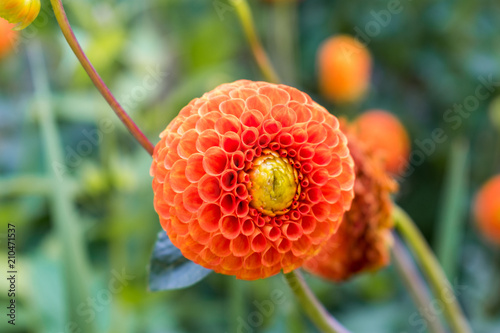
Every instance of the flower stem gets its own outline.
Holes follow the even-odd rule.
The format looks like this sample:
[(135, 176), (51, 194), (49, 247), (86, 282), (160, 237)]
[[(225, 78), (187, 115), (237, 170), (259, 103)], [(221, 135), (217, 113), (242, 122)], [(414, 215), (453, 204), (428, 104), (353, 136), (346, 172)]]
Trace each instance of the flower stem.
[(296, 270), (284, 275), (287, 282), (307, 314), (314, 324), (324, 333), (349, 333), (349, 331), (345, 328), (331, 316), (316, 298), (304, 280), (300, 272)]
[(96, 87), (123, 123), (134, 137), (151, 156), (154, 150), (154, 146), (142, 132), (118, 102), (97, 72), (89, 61), (74, 34), (68, 20), (62, 4), (61, 0), (50, 0), (58, 23), (66, 40), (83, 67)]
[(249, 6), (247, 0), (230, 0), (230, 2), (235, 8), (240, 21), (257, 63), (266, 80), (272, 83), (278, 83), (281, 81), (270, 61), (256, 32), (252, 14)]
[[(409, 253), (402, 243), (398, 236), (394, 233), (394, 243), (392, 248), (393, 262), (404, 281), (418, 309), (428, 309), (431, 305), (431, 298), (426, 285), (415, 266)], [(446, 331), (441, 322), (440, 317), (436, 314), (420, 310), (419, 312), (424, 318), (429, 326), (430, 332), (437, 333), (445, 333)]]
[(454, 333), (471, 333), (472, 331), (462, 311), (451, 286), (438, 262), (424, 238), (409, 216), (399, 206), (394, 206), (393, 215), (396, 227), (408, 244), (415, 256), (427, 278), (436, 296), (441, 302), (448, 321)]

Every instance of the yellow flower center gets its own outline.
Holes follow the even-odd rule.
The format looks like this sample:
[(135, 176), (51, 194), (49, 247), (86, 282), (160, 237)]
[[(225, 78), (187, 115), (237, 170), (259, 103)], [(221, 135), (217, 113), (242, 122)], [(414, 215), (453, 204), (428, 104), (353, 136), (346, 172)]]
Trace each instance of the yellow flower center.
[(281, 215), (289, 211), (289, 207), (300, 192), (300, 187), (298, 184), (298, 177), (297, 172), (291, 164), (274, 152), (267, 149), (263, 151), (263, 155), (253, 161), (253, 167), (249, 173), (250, 181), (249, 191), (252, 198), (250, 205), (262, 213), (270, 216)]

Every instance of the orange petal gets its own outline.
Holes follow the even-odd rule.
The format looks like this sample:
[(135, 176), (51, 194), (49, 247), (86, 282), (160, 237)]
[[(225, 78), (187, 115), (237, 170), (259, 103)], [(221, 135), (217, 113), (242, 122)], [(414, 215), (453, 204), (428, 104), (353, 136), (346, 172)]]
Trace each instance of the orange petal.
[(200, 180), (198, 184), (198, 191), (200, 196), (204, 201), (209, 203), (217, 201), (220, 198), (221, 194), (220, 182), (218, 178), (208, 175), (204, 175)]
[(236, 208), (236, 201), (235, 196), (231, 193), (224, 193), (221, 197), (220, 201), (220, 205), (222, 213), (225, 214), (232, 214)]
[(210, 246), (210, 250), (216, 255), (221, 257), (225, 257), (231, 254), (230, 245), (231, 241), (220, 234), (211, 237)]
[(234, 256), (242, 257), (248, 254), (250, 250), (250, 243), (247, 236), (240, 234), (239, 236), (232, 240), (231, 241), (231, 250)]
[(219, 221), (221, 216), (221, 212), (219, 206), (215, 204), (204, 204), (198, 212), (198, 220), (201, 228), (208, 232), (213, 232), (219, 229)]
[(182, 193), (182, 198), (184, 206), (189, 212), (194, 213), (200, 208), (204, 201), (203, 200), (199, 195), (198, 191), (197, 186), (192, 184)]
[(205, 153), (203, 161), (203, 167), (207, 174), (215, 176), (220, 174), (226, 169), (228, 162), (227, 154), (221, 148), (217, 147), (210, 147)]
[(232, 115), (239, 117), (244, 112), (245, 108), (245, 101), (242, 99), (233, 99), (225, 101), (224, 102), (220, 104), (220, 111), (225, 114)]
[(192, 154), (197, 153), (196, 146), (196, 142), (198, 138), (198, 132), (194, 129), (190, 129), (184, 133), (180, 140), (177, 150), (178, 155), (183, 158), (188, 159)]
[(266, 96), (262, 95), (257, 95), (255, 96), (249, 97), (246, 101), (247, 108), (250, 110), (255, 110), (261, 113), (262, 116), (266, 116), (269, 112), (271, 108), (272, 104), (271, 100)]
[(292, 241), (295, 241), (301, 237), (303, 233), (303, 229), (302, 228), (299, 224), (295, 223), (287, 223), (282, 226), (281, 229), (286, 238), (287, 238)]
[(261, 112), (257, 110), (253, 109), (246, 111), (240, 116), (240, 120), (242, 124), (248, 127), (259, 128), (262, 123), (264, 118)]
[(218, 133), (222, 135), (228, 132), (232, 132), (239, 133), (241, 128), (239, 120), (235, 116), (229, 115), (224, 115), (224, 116), (218, 119), (215, 124), (214, 128)]
[(316, 121), (312, 122), (310, 122), (307, 127), (308, 141), (310, 143), (317, 144), (321, 143), (326, 140), (327, 133), (325, 128), (321, 124)]
[(222, 136), (221, 145), (222, 149), (228, 153), (232, 153), (235, 152), (239, 149), (240, 143), (240, 138), (237, 133), (232, 132), (228, 132)]
[(251, 247), (254, 252), (261, 252), (265, 250), (268, 244), (266, 239), (264, 235), (260, 232), (256, 232), (251, 239)]
[(241, 227), (240, 222), (238, 218), (232, 215), (225, 215), (221, 220), (221, 231), (223, 236), (229, 239), (233, 239), (240, 235), (241, 231)]
[(187, 161), (181, 159), (175, 162), (170, 173), (170, 177), (169, 181), (173, 191), (178, 193), (182, 193), (190, 184), (189, 180), (186, 177), (185, 172), (187, 164)]
[(244, 217), (248, 215), (249, 211), (249, 204), (247, 200), (241, 200), (241, 199), (237, 202), (236, 211), (236, 215), (239, 217)]
[(198, 151), (202, 153), (205, 152), (212, 147), (214, 147), (219, 146), (220, 140), (219, 135), (214, 131), (216, 130), (206, 130), (199, 135), (197, 140), (196, 143), (196, 147)]
[(244, 146), (248, 148), (249, 147), (253, 147), (255, 144), (259, 135), (258, 130), (255, 128), (249, 128), (245, 130), (244, 130), (241, 136), (241, 140)]
[(202, 176), (206, 174), (205, 173), (203, 169), (203, 155), (199, 153), (197, 153), (190, 156), (187, 161), (187, 164), (185, 172), (186, 179), (191, 182), (196, 182), (200, 180)]
[(276, 87), (270, 86), (265, 86), (258, 89), (259, 94), (266, 96), (269, 98), (273, 106), (281, 104), (285, 105), (290, 99), (290, 95), (284, 90)]

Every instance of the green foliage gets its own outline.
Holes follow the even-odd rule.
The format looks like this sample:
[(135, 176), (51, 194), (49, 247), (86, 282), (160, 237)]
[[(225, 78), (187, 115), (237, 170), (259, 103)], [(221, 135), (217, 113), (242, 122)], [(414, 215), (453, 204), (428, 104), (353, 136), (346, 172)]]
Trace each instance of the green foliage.
[(185, 258), (180, 251), (172, 243), (165, 232), (161, 231), (158, 236), (152, 256), (149, 271), (149, 289), (153, 291), (159, 291), (186, 288), (200, 281), (213, 271), (202, 267)]

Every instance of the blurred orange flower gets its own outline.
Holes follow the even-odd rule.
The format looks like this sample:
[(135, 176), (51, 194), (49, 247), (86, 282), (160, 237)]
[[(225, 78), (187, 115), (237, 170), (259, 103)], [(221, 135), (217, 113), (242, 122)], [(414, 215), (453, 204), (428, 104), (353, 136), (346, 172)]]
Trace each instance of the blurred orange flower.
[(500, 246), (500, 175), (496, 175), (485, 183), (480, 189), (477, 194), (474, 205), (474, 215), (479, 229), (483, 236), (487, 239)]
[(304, 93), (289, 86), (242, 80), (220, 86), (189, 103), (160, 135), (161, 141), (156, 145), (151, 170), (153, 178), (154, 204), (162, 225), (173, 243), (189, 259), (216, 272), (250, 280), (268, 277), (282, 271), (289, 272), (301, 266), (305, 260), (315, 255), (326, 241), (338, 228), (341, 216), (350, 207), (353, 196), (354, 170), (345, 135), (340, 131), (338, 120)]
[(305, 270), (329, 280), (338, 281), (343, 281), (358, 273), (376, 270), (388, 264), (390, 260), (389, 247), (392, 242), (390, 230), (393, 226), (391, 215), (392, 205), (390, 194), (397, 189), (397, 185), (385, 172), (382, 161), (366, 146), (351, 133), (347, 133), (348, 145), (355, 164), (356, 179), (354, 186), (355, 196), (350, 210), (344, 214), (343, 220), (338, 230), (321, 250), (319, 254), (305, 263)]
[(361, 115), (354, 121), (352, 126), (356, 136), (359, 140), (363, 142), (380, 155), (384, 161), (386, 170), (394, 176), (401, 175), (404, 171), (407, 165), (410, 152), (410, 140), (405, 128), (397, 118), (389, 112), (382, 110), (369, 110)]
[(2, 0), (0, 3), (0, 17), (4, 18), (10, 22), (17, 25), (14, 29), (17, 30), (21, 30), (25, 28), (33, 22), (39, 14), (41, 5), (39, 0)]
[(11, 52), (15, 47), (18, 34), (17, 32), (12, 30), (16, 25), (10, 23), (4, 19), (0, 18), (0, 59), (1, 59)]
[(327, 99), (337, 103), (350, 103), (359, 101), (365, 94), (369, 87), (372, 63), (371, 56), (367, 48), (360, 42), (351, 36), (345, 35), (339, 35), (330, 38), (323, 43), (319, 49), (317, 58), (318, 64), (319, 85), (320, 93)]

